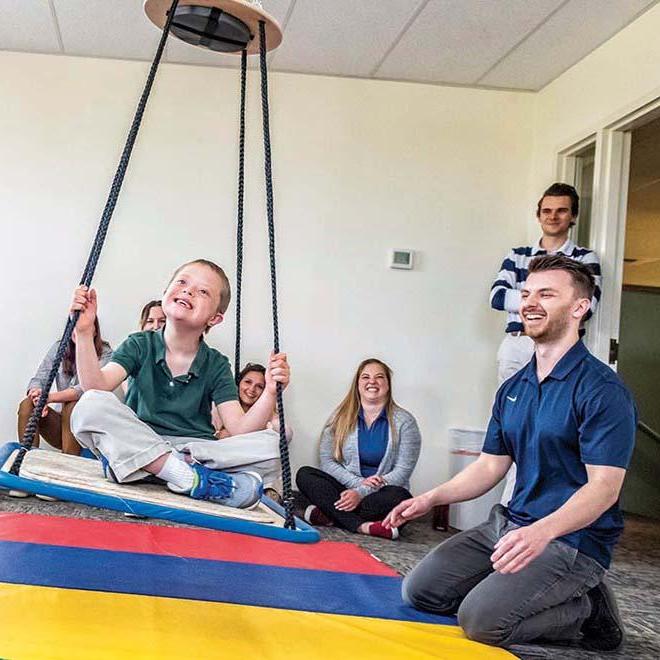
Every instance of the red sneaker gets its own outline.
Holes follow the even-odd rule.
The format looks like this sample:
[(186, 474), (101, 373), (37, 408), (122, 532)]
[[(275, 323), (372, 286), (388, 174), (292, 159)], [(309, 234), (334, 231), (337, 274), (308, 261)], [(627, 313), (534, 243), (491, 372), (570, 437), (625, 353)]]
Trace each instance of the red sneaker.
[(368, 534), (372, 536), (380, 537), (385, 538), (391, 540), (395, 540), (399, 538), (399, 532), (397, 528), (388, 528), (384, 527), (381, 521), (377, 521), (369, 524), (368, 527)]

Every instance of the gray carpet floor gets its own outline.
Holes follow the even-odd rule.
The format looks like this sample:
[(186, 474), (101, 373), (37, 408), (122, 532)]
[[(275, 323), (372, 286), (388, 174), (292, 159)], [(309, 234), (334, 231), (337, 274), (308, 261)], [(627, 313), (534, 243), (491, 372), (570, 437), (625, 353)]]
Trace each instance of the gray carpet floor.
[[(610, 582), (617, 595), (621, 612), (627, 627), (627, 642), (621, 651), (606, 656), (614, 660), (629, 659), (659, 660), (660, 656), (660, 522), (628, 516), (625, 532), (617, 549), (609, 576)], [(404, 575), (432, 548), (451, 534), (432, 529), (429, 521), (425, 519), (411, 523), (405, 530), (401, 538), (395, 542), (353, 534), (334, 528), (321, 528), (322, 539), (355, 543)], [(33, 497), (22, 500), (10, 498), (0, 491), (0, 511), (7, 511), (130, 522), (120, 513), (61, 502), (43, 502)], [(604, 656), (577, 648), (565, 647), (546, 647), (527, 645), (509, 649), (521, 659), (548, 658), (555, 660), (595, 660)], [(166, 521), (150, 520), (149, 524), (164, 525), (175, 525)]]

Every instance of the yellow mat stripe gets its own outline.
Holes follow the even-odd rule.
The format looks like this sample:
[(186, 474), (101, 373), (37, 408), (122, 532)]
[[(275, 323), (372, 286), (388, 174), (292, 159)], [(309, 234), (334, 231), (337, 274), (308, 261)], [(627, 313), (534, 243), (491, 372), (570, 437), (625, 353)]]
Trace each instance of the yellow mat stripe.
[(431, 658), (451, 660), (473, 659), (486, 660), (507, 660), (515, 657), (504, 650), (489, 647), (467, 640), (458, 627), (256, 607), (230, 604), (0, 583), (0, 657), (12, 660), (47, 659), (88, 660), (214, 658), (253, 658), (257, 660), (328, 660), (338, 658), (427, 660)]

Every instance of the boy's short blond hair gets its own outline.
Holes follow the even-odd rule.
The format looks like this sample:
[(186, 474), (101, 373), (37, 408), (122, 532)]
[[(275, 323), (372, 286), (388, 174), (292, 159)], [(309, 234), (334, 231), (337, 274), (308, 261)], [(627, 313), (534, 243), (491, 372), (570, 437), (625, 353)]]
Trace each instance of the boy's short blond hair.
[(220, 290), (220, 298), (217, 310), (217, 313), (224, 314), (228, 308), (231, 298), (231, 290), (229, 280), (224, 270), (214, 262), (206, 259), (195, 259), (178, 267), (172, 276), (167, 286), (169, 286), (181, 270), (189, 265), (200, 264), (210, 268), (219, 277), (221, 285)]

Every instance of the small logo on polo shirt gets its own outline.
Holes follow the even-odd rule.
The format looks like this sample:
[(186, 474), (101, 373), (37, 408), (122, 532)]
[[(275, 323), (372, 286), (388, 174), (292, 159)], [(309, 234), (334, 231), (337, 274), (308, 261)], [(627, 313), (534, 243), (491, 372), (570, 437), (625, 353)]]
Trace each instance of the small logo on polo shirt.
[(507, 398), (510, 401), (515, 403), (517, 399), (517, 395), (516, 397), (512, 397), (507, 395), (506, 399)]

